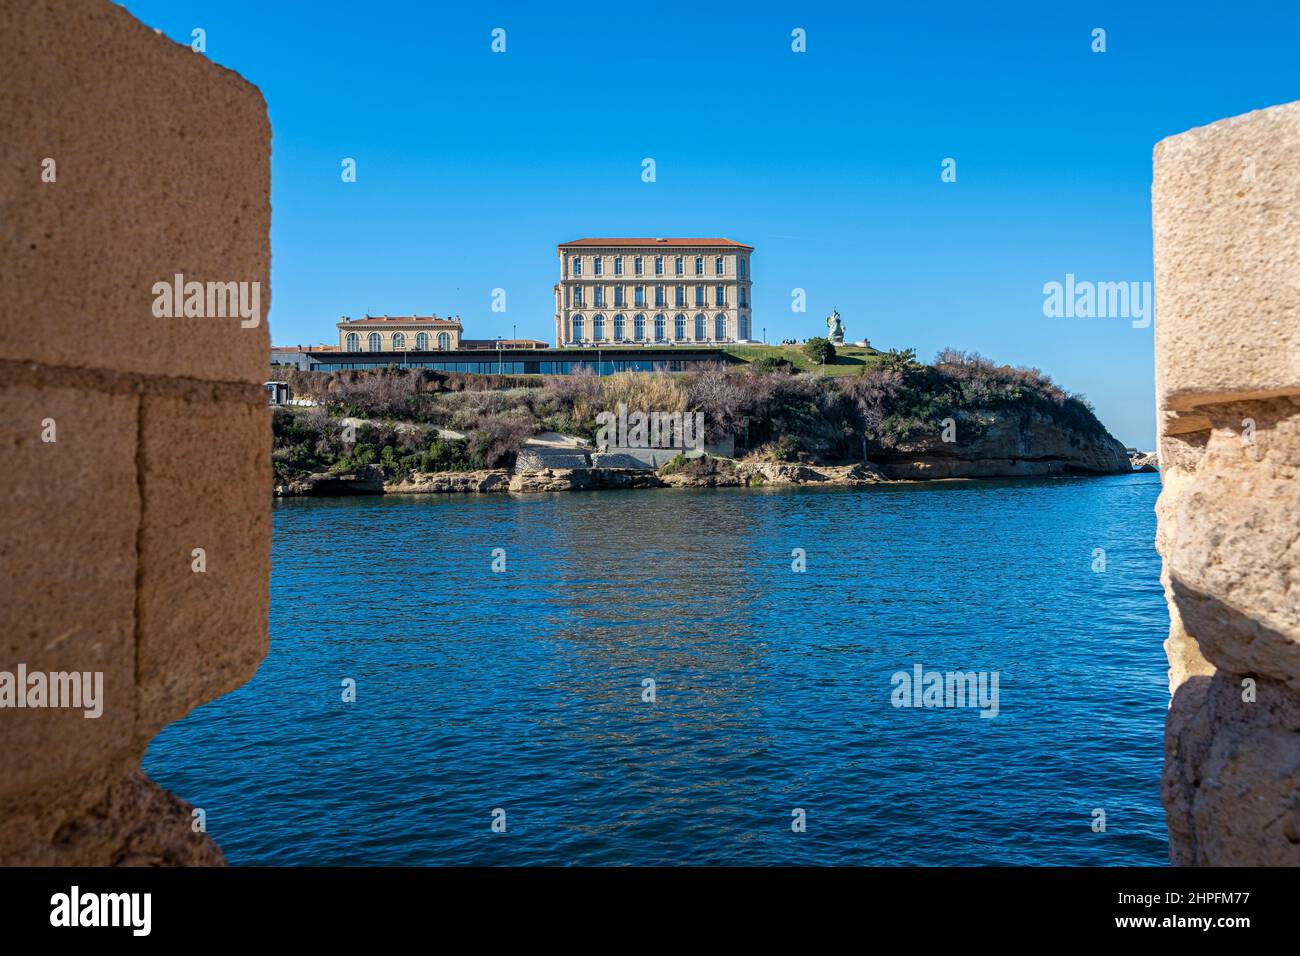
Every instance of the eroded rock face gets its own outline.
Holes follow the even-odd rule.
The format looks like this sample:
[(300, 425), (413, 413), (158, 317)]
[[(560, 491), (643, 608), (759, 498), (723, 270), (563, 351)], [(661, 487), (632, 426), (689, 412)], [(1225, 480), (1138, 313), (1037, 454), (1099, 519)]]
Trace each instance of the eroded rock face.
[[(1080, 434), (1069, 427), (1037, 414), (986, 412), (977, 416), (977, 424), (956, 423), (955, 442), (944, 442), (939, 434), (902, 444), (880, 457), (880, 469), (890, 479), (1014, 477), (1036, 477), (1078, 473), (1106, 474), (1129, 472), (1131, 468), (1125, 448), (1109, 434), (1097, 437)], [(968, 428), (979, 433), (968, 439), (963, 436)]]
[(1164, 560), (1163, 582), (1170, 607), (1171, 627), (1167, 641), (1172, 699), (1166, 730), (1166, 764), (1162, 785), (1173, 863), (1208, 865), (1300, 865), (1300, 470), (1300, 193), (1300, 102), (1225, 120), (1166, 140), (1156, 146), (1153, 203), (1155, 239), (1157, 392), (1161, 430), (1157, 546)]
[(548, 468), (537, 471), (516, 473), (510, 480), (508, 490), (515, 493), (534, 492), (652, 488), (661, 486), (656, 473), (636, 469), (590, 468), (556, 469)]
[(274, 493), (278, 497), (370, 495), (376, 495), (385, 493), (384, 473), (379, 466), (369, 465), (347, 472), (336, 473), (326, 472), (314, 473), (300, 477), (276, 487)]
[(487, 493), (503, 493), (509, 491), (510, 471), (503, 469), (464, 472), (413, 473), (409, 481), (388, 483), (381, 488), (384, 493), (393, 494)]

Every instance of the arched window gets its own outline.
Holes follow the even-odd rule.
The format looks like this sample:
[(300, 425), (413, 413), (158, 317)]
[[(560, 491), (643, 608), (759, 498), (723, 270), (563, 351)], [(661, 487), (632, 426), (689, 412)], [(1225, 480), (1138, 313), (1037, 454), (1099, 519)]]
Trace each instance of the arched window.
[(356, 352), (360, 350), (359, 339), (358, 333), (351, 332), (347, 334), (345, 341), (346, 343), (346, 351), (352, 352)]
[(661, 314), (657, 314), (654, 319), (654, 333), (655, 341), (664, 341), (666, 338), (666, 318)]
[(416, 335), (416, 350), (423, 352), (428, 350), (428, 337), (427, 333), (421, 332)]
[(678, 341), (683, 341), (686, 337), (686, 328), (687, 324), (685, 315), (679, 314), (675, 317), (674, 324), (674, 338)]
[(702, 341), (706, 340), (706, 319), (705, 314), (701, 313), (696, 315), (694, 320), (695, 330), (694, 337), (696, 341)]
[(644, 314), (637, 314), (634, 318), (634, 340), (639, 342), (645, 340), (645, 318)]
[(726, 318), (725, 314), (718, 314), (715, 318), (715, 339), (721, 341), (727, 338)]
[(703, 256), (695, 256), (695, 275), (703, 275), (704, 271), (704, 261)]
[(724, 275), (724, 263), (723, 256), (719, 255), (715, 257), (715, 275)]
[(368, 337), (368, 351), (375, 352), (381, 351), (381, 338), (380, 334), (376, 332), (371, 332)]
[(405, 337), (403, 333), (399, 332), (395, 332), (392, 336), (392, 351), (404, 350), (405, 346)]
[(582, 315), (575, 315), (572, 320), (572, 324), (573, 340), (577, 342), (583, 341), (585, 333), (585, 321)]
[(447, 332), (440, 332), (437, 336), (437, 348), (440, 350), (450, 350), (451, 346), (451, 335)]
[(593, 341), (599, 342), (604, 340), (605, 330), (605, 319), (603, 314), (598, 314), (593, 318), (592, 331)]
[(625, 317), (621, 314), (616, 314), (613, 320), (613, 339), (615, 342), (624, 340), (626, 336)]

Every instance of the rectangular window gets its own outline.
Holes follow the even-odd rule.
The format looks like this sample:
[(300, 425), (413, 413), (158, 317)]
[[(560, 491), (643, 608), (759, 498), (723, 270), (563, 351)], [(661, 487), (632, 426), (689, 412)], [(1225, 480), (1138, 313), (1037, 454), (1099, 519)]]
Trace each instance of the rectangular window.
[(663, 275), (664, 264), (662, 255), (655, 257), (655, 275)]
[(639, 307), (645, 305), (644, 286), (636, 286), (634, 292), (634, 299), (635, 305)]
[(675, 275), (684, 275), (684, 259), (681, 255), (675, 257)]
[(685, 306), (685, 286), (677, 286), (675, 294), (675, 305), (679, 307)]
[(623, 275), (623, 256), (616, 256), (614, 259), (614, 275)]
[(655, 286), (655, 306), (664, 306), (664, 286)]
[(724, 274), (724, 258), (720, 255), (715, 258), (715, 274), (720, 276)]
[(697, 256), (695, 259), (695, 275), (704, 275), (704, 260), (702, 256)]
[(604, 304), (604, 287), (597, 286), (594, 290), (594, 307), (602, 307)]
[(573, 256), (571, 261), (572, 263), (572, 270), (571, 274), (575, 276), (582, 276), (582, 260), (580, 256)]
[(574, 304), (575, 307), (583, 307), (584, 303), (584, 292), (583, 287), (579, 286), (573, 288)]
[(739, 304), (746, 307), (748, 306), (747, 295), (746, 291), (744, 287), (739, 287)]
[(615, 295), (614, 302), (615, 306), (620, 307), (624, 305), (624, 288), (621, 286), (616, 286), (614, 294)]
[(716, 286), (715, 303), (716, 306), (726, 306), (725, 286), (720, 284)]
[(634, 269), (635, 275), (639, 276), (643, 275), (643, 256), (636, 256), (634, 260)]
[(739, 258), (738, 261), (739, 277), (743, 279), (746, 278), (747, 272), (747, 262), (744, 258)]
[(695, 305), (702, 308), (706, 303), (706, 289), (704, 285), (697, 285), (695, 289)]
[(599, 276), (603, 274), (603, 256), (597, 256), (593, 258), (593, 274)]

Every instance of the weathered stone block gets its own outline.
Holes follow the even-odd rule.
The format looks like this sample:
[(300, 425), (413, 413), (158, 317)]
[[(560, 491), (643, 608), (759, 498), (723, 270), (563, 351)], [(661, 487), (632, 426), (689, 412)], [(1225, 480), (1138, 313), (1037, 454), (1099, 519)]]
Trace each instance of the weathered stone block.
[(1231, 119), (1163, 141), (1157, 148), (1154, 201), (1158, 311), (1156, 349), (1162, 491), (1156, 514), (1171, 625), (1167, 646), (1173, 697), (1167, 725), (1163, 786), (1172, 861), (1177, 864), (1300, 864), (1300, 588), (1300, 244), (1300, 102)]
[(1242, 686), (1245, 678), (1220, 672), (1213, 677), (1195, 676), (1179, 688), (1172, 701), (1166, 731), (1166, 764), (1161, 788), (1168, 815), (1172, 863), (1179, 865), (1247, 865), (1300, 866), (1300, 700), (1283, 685), (1264, 679), (1250, 679), (1251, 686)]
[(1298, 102), (1223, 120), (1161, 141), (1154, 152), (1153, 225), (1155, 238), (1156, 360), (1158, 402), (1164, 410), (1184, 410), (1206, 402), (1267, 397), (1300, 391), (1300, 199), (1295, 185), (1300, 179), (1300, 106)]
[(0, 454), (9, 475), (0, 517), (0, 579), (3, 583), (4, 627), (0, 631), (0, 670), (13, 674), (23, 665), (29, 673), (102, 673), (100, 717), (85, 717), (86, 708), (0, 708), (0, 795), (80, 774), (99, 764), (130, 762), (134, 708), (134, 620), (137, 527), (140, 512), (136, 474), (136, 397), (82, 392), (70, 388), (0, 387)]
[[(271, 527), (270, 496), (271, 486), (269, 409), (264, 406), (146, 397), (142, 407), (143, 509), (139, 603), (138, 694), (138, 734), (145, 743), (160, 729), (198, 705), (246, 683), (267, 652)], [(195, 549), (201, 549), (204, 570), (195, 570)]]
[[(264, 100), (256, 87), (189, 48), (162, 38), (117, 5), (96, 0), (0, 4), (0, 194), (0, 289), (0, 357), (61, 365), (236, 382), (263, 382), (269, 353), (269, 126)], [(153, 315), (154, 284), (180, 275), (199, 282), (259, 282), (259, 325), (241, 329), (239, 318), (160, 318)], [(49, 160), (53, 162), (54, 182), (44, 182)]]
[(192, 807), (154, 783), (134, 763), (128, 768), (99, 766), (84, 776), (57, 781), (10, 798), (0, 796), (0, 866), (131, 866), (224, 865), (224, 858), (207, 833), (194, 831)]
[(1239, 674), (1263, 675), (1282, 682), (1300, 695), (1300, 566), (1300, 399), (1280, 399), (1202, 406), (1214, 425), (1194, 472), (1185, 477), (1171, 476), (1168, 504), (1160, 510), (1166, 530), (1162, 536), (1170, 596), (1188, 633), (1195, 636), (1205, 657), (1217, 667)]

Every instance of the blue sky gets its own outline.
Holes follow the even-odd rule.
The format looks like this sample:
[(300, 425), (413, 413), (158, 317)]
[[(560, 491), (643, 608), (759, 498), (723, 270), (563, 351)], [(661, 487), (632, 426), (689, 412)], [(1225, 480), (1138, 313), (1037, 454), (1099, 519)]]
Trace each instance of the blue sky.
[[(754, 332), (774, 340), (824, 334), (824, 315), (837, 307), (852, 339), (865, 337), (878, 347), (913, 347), (925, 360), (947, 345), (1042, 369), (1067, 388), (1087, 394), (1112, 432), (1126, 444), (1154, 447), (1152, 332), (1122, 319), (1045, 318), (1042, 286), (1070, 274), (1098, 282), (1151, 280), (1151, 149), (1160, 138), (1227, 116), (1300, 98), (1295, 42), (1300, 15), (1294, 3), (1015, 3), (890, 4), (720, 3), (485, 4), (128, 0), (123, 5), (143, 21), (187, 45), (196, 26), (206, 30), (207, 56), (260, 86), (272, 123), (272, 337), (276, 344), (336, 342), (339, 315), (460, 313), (467, 337), (527, 336), (552, 340), (556, 243), (584, 236), (724, 236), (754, 245)], [(340, 181), (342, 158), (357, 160), (357, 183)], [(508, 312), (491, 312), (491, 289), (506, 289)], [(806, 29), (807, 53), (791, 52), (791, 29)], [(506, 29), (506, 54), (491, 53), (491, 30)], [(791, 313), (793, 288), (807, 289), (807, 312)], [(656, 160), (657, 182), (641, 182), (644, 157)], [(943, 159), (956, 159), (957, 181), (940, 181)], [(1096, 27), (1106, 29), (1106, 53), (1090, 51)]]

